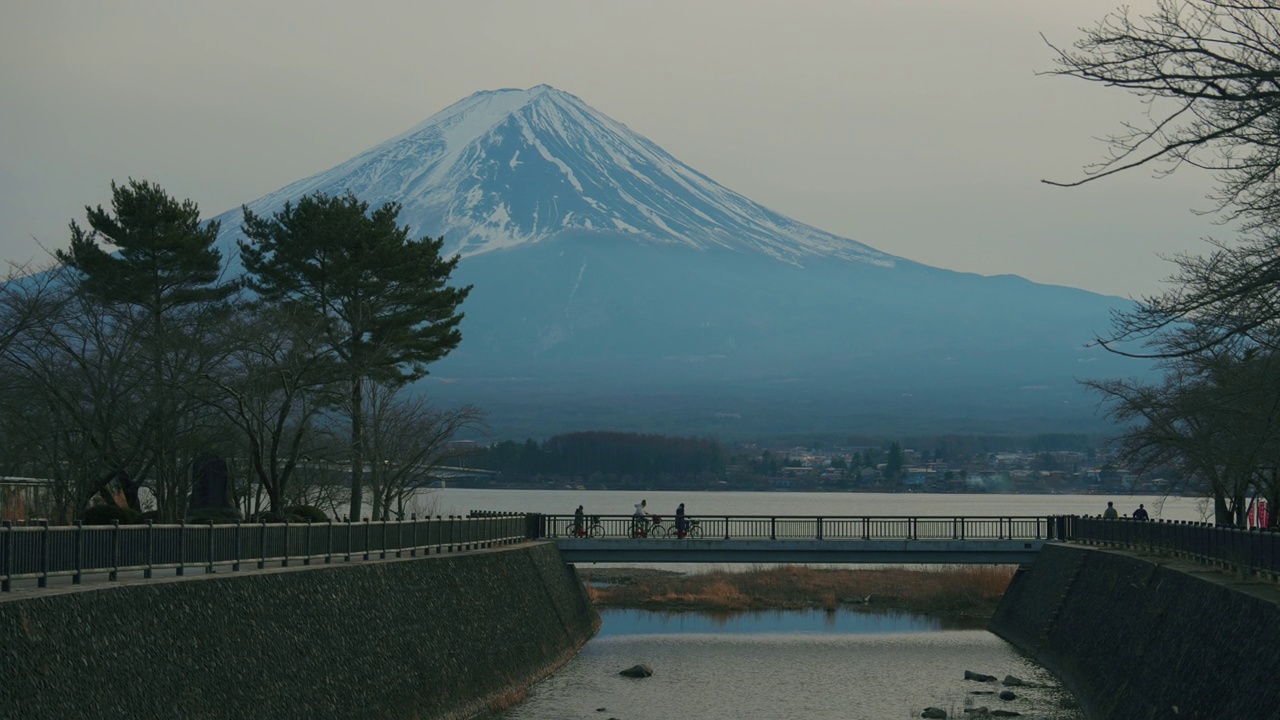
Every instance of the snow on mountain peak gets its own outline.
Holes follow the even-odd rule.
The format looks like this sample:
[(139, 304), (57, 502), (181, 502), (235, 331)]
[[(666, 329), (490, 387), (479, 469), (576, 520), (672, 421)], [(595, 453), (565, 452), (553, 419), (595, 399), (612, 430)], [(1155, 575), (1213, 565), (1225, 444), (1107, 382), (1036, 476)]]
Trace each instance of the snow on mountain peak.
[[(787, 262), (803, 265), (807, 258), (834, 257), (891, 266), (896, 259), (859, 243), (827, 233), (764, 208), (688, 167), (642, 136), (590, 107), (577, 97), (545, 84), (530, 88), (480, 91), (451, 105), (411, 129), (331, 169), (292, 184), (248, 204), (256, 213), (273, 213), (287, 202), (312, 193), (341, 194), (349, 191), (375, 206), (392, 200), (401, 204), (400, 223), (410, 226), (413, 235), (446, 236), (445, 252), (467, 256), (550, 239), (567, 232), (622, 235), (649, 242), (761, 252)], [(222, 215), (224, 233), (238, 232), (239, 210)]]

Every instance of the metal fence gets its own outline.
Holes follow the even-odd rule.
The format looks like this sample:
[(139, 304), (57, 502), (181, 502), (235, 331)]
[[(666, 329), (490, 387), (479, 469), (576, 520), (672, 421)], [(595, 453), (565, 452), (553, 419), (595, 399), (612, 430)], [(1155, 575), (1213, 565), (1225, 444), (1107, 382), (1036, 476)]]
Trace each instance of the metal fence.
[(1207, 563), (1216, 564), (1255, 574), (1269, 574), (1273, 579), (1280, 578), (1280, 532), (1268, 529), (1246, 529), (1216, 526), (1212, 524), (1182, 521), (1142, 521), (1129, 518), (1113, 519), (1071, 516), (1063, 518), (1066, 538), (1080, 542), (1169, 553)]
[(209, 572), (216, 566), (229, 566), (234, 571), (276, 564), (284, 566), (437, 554), (519, 542), (531, 537), (535, 528), (526, 514), (492, 513), (469, 517), (454, 516), (379, 522), (293, 524), (156, 525), (50, 526), (43, 522), (36, 526), (15, 527), (7, 521), (0, 524), (0, 591), (9, 592), (15, 579), (36, 578), (38, 587), (46, 587), (50, 577), (68, 576), (78, 585), (85, 574), (105, 573), (114, 581), (122, 571), (141, 571), (144, 578), (150, 578), (155, 570), (172, 570), (178, 575), (197, 567)]
[[(1043, 517), (855, 516), (814, 517), (810, 516), (745, 516), (699, 515), (688, 518), (698, 522), (704, 539), (744, 540), (966, 540), (1051, 539), (1050, 533), (1057, 525), (1052, 517)], [(591, 515), (583, 520), (588, 528), (599, 526), (593, 538), (621, 539), (641, 536), (636, 520), (632, 515)], [(540, 515), (540, 537), (565, 538), (574, 537), (574, 519), (572, 515)], [(649, 517), (643, 536), (664, 535), (646, 531), (655, 523), (669, 529), (673, 525), (674, 517)], [(674, 531), (667, 536), (675, 539)]]

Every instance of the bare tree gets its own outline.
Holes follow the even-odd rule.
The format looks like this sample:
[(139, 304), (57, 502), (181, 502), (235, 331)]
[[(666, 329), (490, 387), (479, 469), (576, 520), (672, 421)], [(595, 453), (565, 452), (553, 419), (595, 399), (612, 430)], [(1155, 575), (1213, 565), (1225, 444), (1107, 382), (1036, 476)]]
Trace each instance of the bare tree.
[[(364, 457), (367, 463), (367, 483), (371, 496), (371, 509), (373, 518), (406, 517), (412, 495), (433, 481), (438, 470), (468, 453), (471, 447), (457, 444), (454, 440), (461, 431), (484, 427), (484, 413), (472, 405), (449, 408), (435, 408), (426, 398), (401, 385), (369, 383), (362, 394), (365, 405), (362, 415), (366, 420)], [(330, 427), (335, 438), (349, 432), (346, 423), (352, 413), (345, 411), (333, 418)]]
[(1051, 184), (1077, 185), (1138, 167), (1151, 165), (1164, 174), (1186, 164), (1215, 172), (1218, 181), (1217, 208), (1229, 218), (1245, 218), (1251, 225), (1274, 226), (1280, 218), (1280, 101), (1280, 3), (1275, 0), (1158, 0), (1155, 12), (1134, 18), (1127, 6), (1103, 18), (1068, 49), (1049, 45), (1057, 53), (1055, 74), (1122, 88), (1138, 96), (1148, 111), (1143, 122), (1125, 122), (1121, 131), (1106, 138), (1111, 150), (1105, 159), (1086, 168), (1085, 179)]
[(137, 361), (143, 343), (134, 326), (122, 322), (99, 304), (52, 278), (41, 290), (39, 320), (27, 326), (0, 349), (6, 393), (23, 399), (14, 405), (21, 411), (5, 415), (6, 437), (10, 446), (19, 445), (29, 461), (54, 482), (56, 495), (67, 513), (77, 514), (95, 493), (110, 499), (119, 492), (133, 509), (140, 509), (139, 492), (154, 457), (139, 439), (144, 435), (147, 415), (141, 404), (148, 382)]
[(229, 327), (225, 337), (236, 346), (213, 379), (221, 393), (210, 401), (237, 427), (243, 440), (246, 465), (267, 495), (271, 511), (283, 514), (289, 485), (302, 459), (318, 453), (315, 420), (322, 411), (337, 404), (342, 393), (341, 378), (326, 345), (324, 330), (320, 322), (279, 306), (260, 306), (240, 314), (238, 321)]
[(1119, 380), (1095, 381), (1085, 383), (1102, 394), (1112, 417), (1127, 428), (1120, 438), (1121, 460), (1139, 471), (1161, 468), (1174, 469), (1181, 484), (1170, 491), (1205, 491), (1213, 498), (1216, 522), (1225, 525), (1242, 525), (1252, 496), (1261, 493), (1270, 498), (1277, 495), (1275, 480), (1277, 455), (1280, 441), (1280, 356), (1251, 347), (1243, 348), (1224, 345), (1164, 362), (1165, 378), (1158, 384)]

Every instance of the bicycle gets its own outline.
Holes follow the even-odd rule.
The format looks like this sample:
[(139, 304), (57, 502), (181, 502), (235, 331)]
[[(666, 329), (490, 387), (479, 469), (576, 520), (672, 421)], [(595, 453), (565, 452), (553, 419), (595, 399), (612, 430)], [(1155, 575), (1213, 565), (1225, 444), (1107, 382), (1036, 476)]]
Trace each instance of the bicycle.
[(632, 538), (645, 538), (650, 537), (661, 538), (666, 537), (666, 528), (660, 525), (662, 517), (654, 515), (644, 517), (633, 517), (630, 534)]
[(679, 539), (688, 538), (699, 539), (703, 537), (703, 530), (698, 520), (686, 518), (687, 528), (682, 534), (673, 526), (669, 528), (660, 524), (662, 518), (654, 516), (653, 519), (653, 524), (648, 530), (646, 535), (641, 535), (641, 537), (650, 536), (656, 538), (668, 538)]
[(578, 528), (576, 522), (571, 521), (566, 525), (564, 533), (566, 537), (577, 538), (599, 538), (605, 535), (604, 527), (599, 523), (599, 516), (591, 516), (588, 521), (583, 523), (582, 527)]

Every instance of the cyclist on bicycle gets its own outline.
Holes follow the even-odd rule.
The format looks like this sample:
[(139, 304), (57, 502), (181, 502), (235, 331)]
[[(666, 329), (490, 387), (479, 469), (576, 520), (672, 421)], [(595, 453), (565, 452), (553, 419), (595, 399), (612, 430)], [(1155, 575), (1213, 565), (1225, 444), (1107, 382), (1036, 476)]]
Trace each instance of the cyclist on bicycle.
[(635, 510), (633, 516), (633, 535), (638, 534), (643, 537), (647, 535), (648, 512), (646, 511), (647, 501), (643, 499), (634, 506)]

